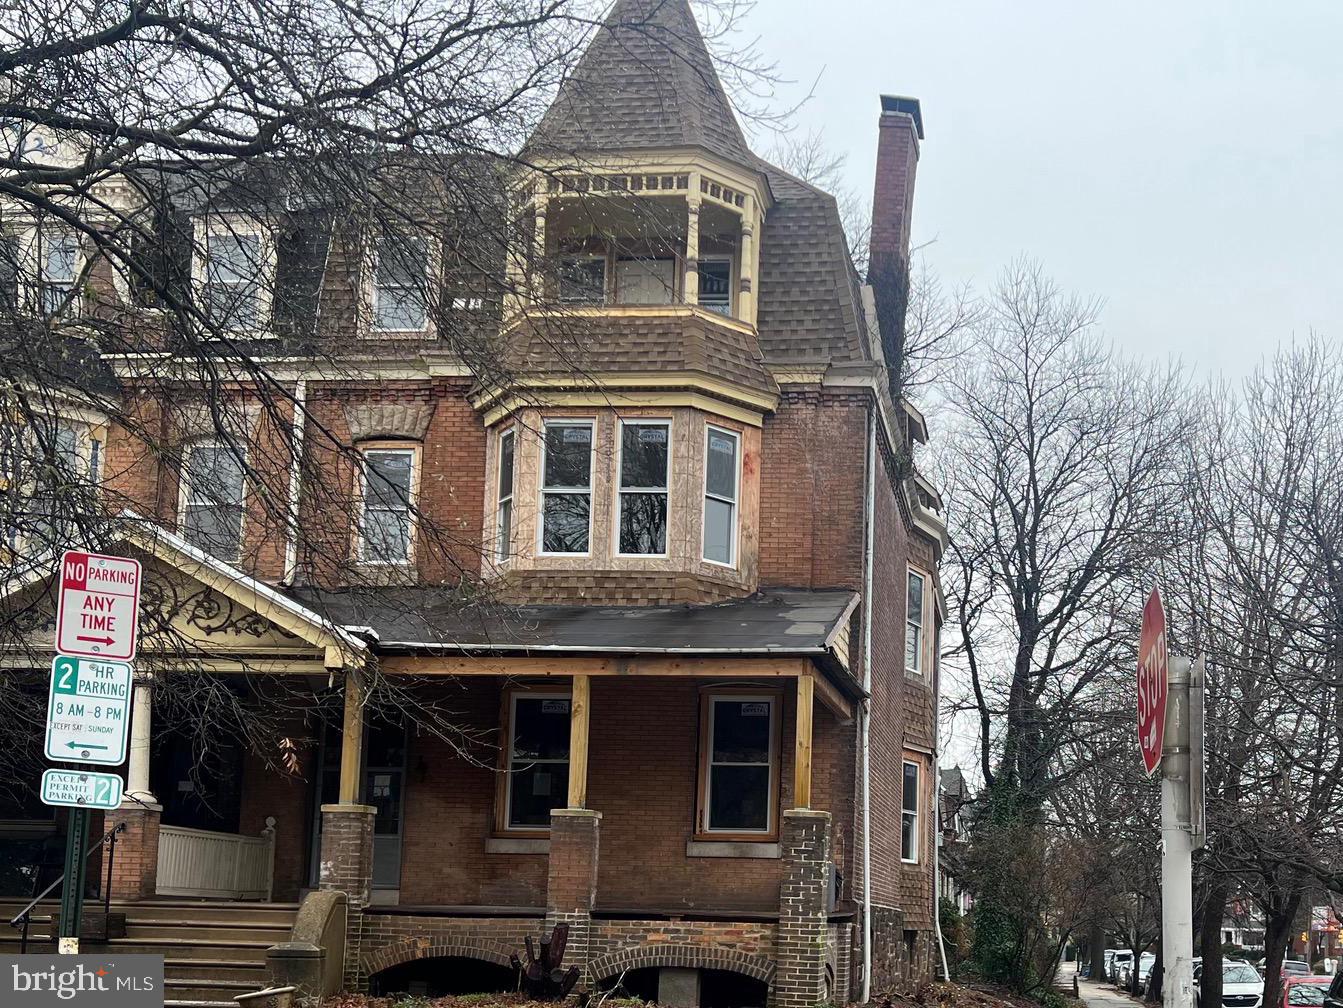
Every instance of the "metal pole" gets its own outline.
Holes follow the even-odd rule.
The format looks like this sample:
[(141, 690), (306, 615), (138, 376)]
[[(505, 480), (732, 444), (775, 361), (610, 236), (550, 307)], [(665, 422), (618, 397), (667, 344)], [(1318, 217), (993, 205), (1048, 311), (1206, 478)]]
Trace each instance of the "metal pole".
[(1169, 688), (1163, 750), (1161, 790), (1163, 983), (1163, 1008), (1193, 1008), (1192, 970), (1193, 941), (1192, 840), (1190, 828), (1190, 734), (1189, 699), (1191, 664), (1188, 658), (1171, 656), (1169, 660)]
[(85, 809), (72, 809), (68, 819), (65, 861), (65, 874), (60, 911), (58, 939), (58, 953), (63, 954), (79, 954), (79, 934), (85, 878), (85, 851), (88, 830), (89, 812)]

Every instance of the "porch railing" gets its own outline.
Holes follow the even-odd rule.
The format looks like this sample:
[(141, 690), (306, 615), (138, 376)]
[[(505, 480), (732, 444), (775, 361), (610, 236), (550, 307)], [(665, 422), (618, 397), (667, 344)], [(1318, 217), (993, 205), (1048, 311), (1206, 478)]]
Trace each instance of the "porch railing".
[(275, 818), (268, 817), (262, 835), (258, 837), (169, 826), (160, 826), (156, 891), (157, 895), (271, 901), (273, 886), (275, 838)]

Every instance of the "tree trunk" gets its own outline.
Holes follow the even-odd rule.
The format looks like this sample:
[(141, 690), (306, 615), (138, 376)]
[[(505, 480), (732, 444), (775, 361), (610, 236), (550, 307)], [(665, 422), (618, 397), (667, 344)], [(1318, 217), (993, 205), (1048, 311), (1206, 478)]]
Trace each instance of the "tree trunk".
[(1301, 897), (1297, 892), (1282, 908), (1266, 914), (1264, 981), (1265, 986), (1263, 1004), (1267, 1006), (1280, 1004), (1282, 997), (1282, 967)]
[(1209, 884), (1200, 924), (1199, 943), (1203, 969), (1200, 984), (1202, 1004), (1220, 1008), (1223, 993), (1221, 925), (1225, 916), (1228, 887), (1226, 880), (1217, 876)]
[(1105, 937), (1103, 927), (1099, 921), (1093, 921), (1089, 931), (1089, 960), (1090, 967), (1089, 976), (1092, 982), (1103, 982)]
[(1145, 998), (1150, 1002), (1160, 1003), (1162, 999), (1162, 989), (1164, 982), (1164, 938), (1157, 942), (1156, 956), (1151, 973), (1147, 992), (1145, 992)]

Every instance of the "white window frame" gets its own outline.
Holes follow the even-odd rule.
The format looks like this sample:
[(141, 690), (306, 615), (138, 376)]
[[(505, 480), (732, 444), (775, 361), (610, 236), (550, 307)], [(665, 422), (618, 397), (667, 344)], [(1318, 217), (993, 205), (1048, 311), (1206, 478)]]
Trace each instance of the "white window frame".
[[(219, 507), (221, 502), (204, 502), (194, 503), (190, 500), (191, 490), (188, 476), (191, 453), (201, 448), (227, 448), (227, 438), (220, 436), (206, 436), (193, 439), (185, 443), (182, 448), (176, 528), (178, 534), (186, 538), (185, 520), (189, 507)], [(245, 445), (235, 443), (234, 447), (242, 458), (242, 477), (239, 535), (236, 555), (220, 558), (229, 563), (238, 563), (242, 558), (247, 526), (247, 450)], [(194, 548), (203, 548), (193, 543)]]
[[(62, 301), (66, 300), (77, 285), (84, 263), (84, 249), (79, 232), (67, 226), (41, 224), (34, 231), (36, 258), (36, 303), (38, 314), (44, 318), (54, 317), (54, 312), (48, 307), (48, 290), (62, 289)], [(47, 242), (53, 239), (68, 239), (74, 242), (75, 250), (69, 277), (53, 280), (47, 277)], [(78, 296), (69, 299), (66, 309), (78, 307)]]
[[(256, 236), (259, 240), (260, 275), (257, 279), (258, 291), (258, 316), (255, 327), (229, 327), (224, 333), (240, 335), (253, 339), (277, 339), (272, 323), (272, 313), (277, 264), (277, 250), (273, 229), (261, 220), (241, 215), (212, 215), (195, 222), (192, 273), (192, 284), (198, 307), (202, 315), (208, 314), (202, 298), (208, 278), (208, 249), (211, 236), (238, 237)], [(205, 337), (209, 339), (222, 339), (227, 337), (207, 330)]]
[[(507, 724), (507, 737), (504, 749), (504, 768), (503, 807), (497, 822), (502, 832), (513, 834), (549, 834), (549, 828), (530, 825), (513, 825), (511, 818), (511, 799), (515, 775), (514, 771), (517, 704), (519, 700), (564, 700), (569, 706), (568, 716), (572, 719), (572, 694), (568, 692), (536, 692), (515, 688), (508, 693)], [(527, 766), (542, 764), (553, 765), (563, 764), (572, 772), (572, 748), (565, 760), (547, 759), (528, 760)]]
[[(423, 241), (425, 245), (423, 321), (419, 327), (404, 328), (396, 327), (383, 327), (378, 324), (378, 313), (379, 293), (384, 287), (377, 282), (381, 249), (375, 245), (371, 253), (371, 268), (369, 274), (369, 324), (371, 332), (379, 335), (402, 336), (418, 336), (429, 332), (433, 326), (431, 309), (437, 271), (437, 258), (435, 246), (427, 234), (393, 234), (382, 237), (382, 242), (411, 238)], [(398, 290), (410, 290), (404, 287), (394, 287)]]
[[(495, 504), (495, 522), (494, 526), (495, 554), (496, 563), (505, 563), (511, 558), (513, 551), (512, 542), (515, 529), (516, 510), (515, 503), (517, 488), (516, 483), (517, 473), (518, 429), (513, 426), (499, 433), (496, 443)], [(510, 438), (512, 443), (513, 463), (510, 484), (510, 491), (506, 496), (502, 493), (504, 466), (504, 444)], [(506, 504), (509, 508), (508, 534), (504, 534), (503, 510)]]
[[(781, 694), (774, 693), (706, 692), (703, 710), (706, 721), (701, 734), (704, 747), (698, 798), (700, 805), (696, 834), (702, 838), (740, 837), (755, 840), (769, 840), (777, 835), (778, 823), (779, 785), (782, 761), (780, 737), (781, 721)], [(728, 766), (759, 766), (759, 763), (715, 763), (713, 758), (714, 746), (714, 707), (719, 702), (743, 703), (760, 702), (769, 704), (769, 779), (767, 801), (767, 827), (761, 831), (736, 828), (712, 828), (711, 823), (713, 767), (717, 765)]]
[[(734, 570), (738, 567), (741, 499), (743, 438), (741, 432), (717, 425), (707, 424), (703, 444), (703, 473), (701, 503), (700, 555), (703, 562)], [(733, 438), (736, 445), (734, 471), (734, 499), (730, 501), (717, 494), (710, 494), (708, 486), (710, 439), (712, 433), (724, 434)], [(727, 563), (707, 557), (705, 546), (705, 532), (707, 528), (707, 500), (711, 497), (718, 501), (732, 504), (732, 514), (729, 559)]]
[(728, 289), (727, 310), (723, 313), (718, 312), (715, 308), (706, 305), (699, 298), (702, 294), (702, 285), (699, 289), (701, 293), (697, 298), (696, 305), (714, 314), (720, 314), (724, 317), (735, 318), (736, 302), (736, 265), (734, 256), (724, 254), (700, 256), (697, 261), (697, 273), (700, 266), (709, 263), (726, 263), (728, 267)]
[[(418, 500), (422, 460), (422, 445), (383, 440), (366, 442), (358, 446), (359, 461), (358, 474), (358, 503), (355, 532), (355, 559), (363, 566), (399, 569), (413, 566), (416, 561), (416, 543), (418, 531)], [(385, 559), (369, 555), (364, 530), (367, 511), (369, 470), (367, 460), (369, 453), (408, 453), (411, 458), (411, 472), (407, 504), (408, 532), (407, 556), (403, 559)]]
[[(604, 253), (563, 253), (558, 256), (560, 267), (560, 274), (557, 278), (556, 299), (559, 303), (579, 307), (599, 307), (611, 304), (613, 297), (612, 285), (614, 280), (609, 255)], [(585, 299), (564, 297), (563, 263), (567, 260), (594, 260), (602, 262), (603, 272), (603, 284), (600, 298), (596, 301)]]
[[(921, 678), (925, 677), (927, 629), (928, 595), (927, 589), (928, 577), (923, 571), (907, 566), (905, 627), (906, 641), (906, 675)], [(910, 617), (910, 580), (918, 577), (920, 585), (920, 623), (914, 623)], [(916, 628), (916, 642), (913, 652), (915, 665), (909, 666), (907, 660), (909, 655), (908, 640), (912, 628)]]
[[(597, 426), (594, 418), (559, 419), (553, 418), (543, 422), (538, 480), (540, 508), (537, 523), (537, 555), (549, 557), (583, 557), (592, 555), (594, 516), (593, 511)], [(546, 487), (546, 460), (548, 452), (548, 431), (553, 426), (587, 426), (591, 432), (589, 455), (588, 486), (584, 488)], [(568, 495), (586, 494), (589, 499), (588, 532), (588, 549), (584, 552), (552, 552), (544, 550), (547, 494)]]
[[(612, 553), (619, 558), (665, 559), (669, 556), (671, 535), (670, 530), (672, 503), (670, 489), (672, 482), (674, 431), (674, 423), (671, 418), (661, 417), (637, 418), (619, 418), (617, 426), (617, 445), (614, 478), (615, 507), (612, 534)], [(666, 485), (661, 488), (623, 488), (623, 433), (626, 425), (639, 426), (664, 426), (667, 432), (667, 462)], [(667, 519), (668, 525), (664, 551), (660, 553), (620, 553), (621, 522), (623, 515), (623, 498), (625, 494), (638, 495), (653, 495), (660, 494), (667, 499)]]
[[(922, 793), (923, 771), (922, 763), (914, 759), (904, 758), (902, 762), (901, 787), (901, 862), (905, 864), (920, 864), (921, 845), (919, 831), (922, 818), (920, 803)], [(916, 773), (915, 784), (915, 808), (911, 810), (906, 809), (904, 800), (905, 772), (908, 767), (913, 767)], [(912, 855), (907, 857), (903, 843), (905, 822), (913, 819), (910, 831)]]

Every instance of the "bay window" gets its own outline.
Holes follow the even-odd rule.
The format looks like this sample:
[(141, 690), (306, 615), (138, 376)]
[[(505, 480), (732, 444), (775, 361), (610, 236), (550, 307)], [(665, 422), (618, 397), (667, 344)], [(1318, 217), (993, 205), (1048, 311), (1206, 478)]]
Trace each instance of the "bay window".
[(903, 768), (901, 839), (901, 860), (906, 863), (917, 863), (919, 858), (920, 788), (921, 768), (919, 763), (905, 759)]
[(503, 812), (500, 824), (504, 830), (523, 831), (540, 831), (550, 829), (550, 810), (567, 806), (570, 749), (570, 696), (563, 693), (527, 693), (518, 691), (509, 693), (508, 699), (506, 764), (504, 778)]
[(407, 564), (411, 561), (414, 529), (413, 509), (416, 490), (418, 448), (411, 447), (367, 446), (362, 451), (358, 557), (363, 562), (377, 564)]
[(373, 286), (373, 325), (376, 330), (386, 332), (418, 332), (426, 329), (427, 317), (428, 246), (424, 237), (399, 235), (387, 238), (379, 244)]
[(905, 647), (906, 657), (906, 670), (908, 674), (921, 675), (923, 671), (924, 631), (924, 604), (925, 578), (917, 572), (910, 570), (907, 577), (907, 610)]
[(503, 562), (512, 554), (512, 532), (514, 476), (516, 449), (516, 430), (507, 430), (500, 435), (499, 441), (496, 524), (496, 561)]
[(739, 488), (739, 454), (740, 440), (737, 434), (712, 426), (707, 429), (705, 461), (705, 487), (703, 525), (703, 555), (705, 560), (729, 566), (735, 565), (737, 515)]
[(620, 428), (618, 553), (622, 555), (667, 555), (670, 423), (666, 422), (622, 422)]
[(548, 554), (588, 554), (590, 546), (593, 428), (592, 422), (553, 422), (545, 425), (542, 476), (541, 552)]
[(184, 449), (178, 529), (186, 540), (204, 551), (226, 561), (236, 562), (240, 554), (243, 526), (245, 475), (243, 461), (236, 445), (219, 438), (190, 443)]
[(727, 694), (709, 693), (704, 696), (701, 720), (701, 748), (702, 770), (699, 791), (699, 833), (703, 835), (733, 835), (762, 839), (773, 836), (776, 828), (779, 757), (779, 702), (777, 694)]

